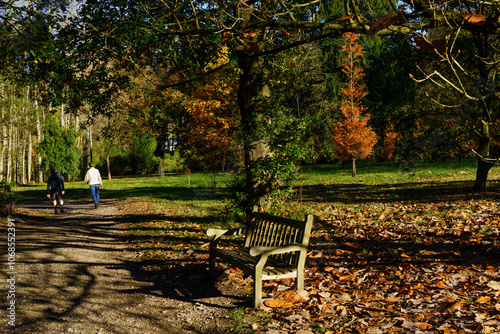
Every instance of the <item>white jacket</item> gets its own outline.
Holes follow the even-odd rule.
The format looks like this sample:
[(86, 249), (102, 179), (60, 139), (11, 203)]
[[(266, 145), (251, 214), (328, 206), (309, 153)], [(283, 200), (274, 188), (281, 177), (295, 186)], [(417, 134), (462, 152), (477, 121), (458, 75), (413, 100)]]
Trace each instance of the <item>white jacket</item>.
[(102, 181), (101, 176), (99, 170), (94, 167), (91, 167), (87, 172), (84, 179), (85, 183), (89, 184), (90, 185), (94, 185), (98, 184), (102, 185)]

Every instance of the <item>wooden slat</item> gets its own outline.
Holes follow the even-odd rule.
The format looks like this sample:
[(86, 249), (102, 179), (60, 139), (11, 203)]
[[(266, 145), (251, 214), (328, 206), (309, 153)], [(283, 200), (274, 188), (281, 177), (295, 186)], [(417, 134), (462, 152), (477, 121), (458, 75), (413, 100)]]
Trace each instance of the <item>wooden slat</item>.
[(302, 228), (304, 224), (303, 221), (296, 220), (279, 216), (267, 214), (268, 213), (253, 213), (250, 215), (258, 219), (267, 220), (272, 221), (278, 224), (283, 225), (291, 226), (297, 228)]
[[(248, 274), (252, 274), (259, 258), (250, 256), (244, 249), (217, 249), (215, 253), (216, 256), (229, 263), (236, 266)], [(268, 259), (268, 265), (263, 270), (263, 279), (269, 280), (270, 279), (275, 279), (290, 278), (297, 277), (296, 268), (286, 263), (273, 259)]]

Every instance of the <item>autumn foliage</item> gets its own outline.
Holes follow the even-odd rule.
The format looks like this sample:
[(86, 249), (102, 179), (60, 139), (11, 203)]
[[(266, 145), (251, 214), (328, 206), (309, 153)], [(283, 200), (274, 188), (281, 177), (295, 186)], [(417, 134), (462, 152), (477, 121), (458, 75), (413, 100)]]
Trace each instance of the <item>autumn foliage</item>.
[(367, 108), (362, 104), (362, 100), (367, 94), (365, 87), (360, 81), (364, 75), (363, 69), (360, 64), (360, 59), (364, 52), (361, 45), (358, 42), (359, 34), (351, 33), (346, 33), (344, 36), (345, 44), (342, 48), (345, 55), (341, 57), (342, 67), (342, 71), (347, 77), (346, 87), (342, 88), (342, 93), (344, 96), (340, 110), (345, 119), (340, 123), (335, 125), (332, 130), (333, 138), (335, 144), (335, 153), (338, 158), (342, 160), (352, 160), (353, 164), (353, 176), (356, 176), (355, 160), (367, 158), (371, 153), (376, 142), (376, 134), (368, 124), (370, 118), (369, 114), (362, 114)]
[[(225, 166), (230, 159), (236, 158), (239, 147), (237, 129), (240, 123), (239, 111), (236, 102), (236, 74), (229, 68), (217, 72), (207, 77), (207, 81), (196, 88), (192, 95), (185, 101), (184, 105), (190, 117), (183, 131), (182, 141), (192, 154), (201, 160), (203, 166), (210, 171), (224, 171)], [(210, 67), (220, 67), (227, 59), (227, 54), (222, 50), (218, 57)]]

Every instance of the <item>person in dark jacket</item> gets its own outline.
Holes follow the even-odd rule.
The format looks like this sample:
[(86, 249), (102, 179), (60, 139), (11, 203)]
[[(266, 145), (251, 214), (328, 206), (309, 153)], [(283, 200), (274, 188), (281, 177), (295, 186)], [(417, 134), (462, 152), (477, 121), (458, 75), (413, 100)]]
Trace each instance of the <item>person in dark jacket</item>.
[(55, 168), (51, 168), (52, 173), (49, 177), (47, 183), (47, 197), (52, 198), (54, 207), (54, 213), (57, 214), (58, 207), (57, 202), (59, 201), (60, 205), (59, 208), (62, 214), (64, 211), (63, 203), (64, 205), (63, 196), (65, 193), (64, 182), (62, 177)]

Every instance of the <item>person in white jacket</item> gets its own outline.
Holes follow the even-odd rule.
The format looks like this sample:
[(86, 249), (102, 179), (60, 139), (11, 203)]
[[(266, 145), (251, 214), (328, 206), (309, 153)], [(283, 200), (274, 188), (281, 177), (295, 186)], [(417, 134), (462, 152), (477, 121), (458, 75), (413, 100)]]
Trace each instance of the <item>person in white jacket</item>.
[(91, 161), (89, 164), (89, 168), (85, 176), (84, 182), (85, 181), (90, 187), (91, 193), (96, 210), (97, 209), (100, 202), (99, 193), (99, 189), (102, 188), (102, 181), (101, 176), (99, 170), (95, 168), (93, 163)]

